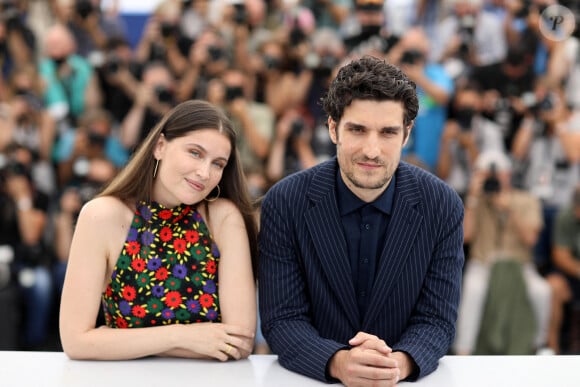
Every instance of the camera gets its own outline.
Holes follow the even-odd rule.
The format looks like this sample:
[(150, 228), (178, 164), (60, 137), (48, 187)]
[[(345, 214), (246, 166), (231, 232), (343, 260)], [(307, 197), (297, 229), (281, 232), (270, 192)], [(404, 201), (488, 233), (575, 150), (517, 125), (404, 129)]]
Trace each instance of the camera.
[(173, 103), (173, 95), (172, 93), (166, 86), (162, 85), (157, 85), (154, 90), (158, 100), (161, 103), (166, 103), (170, 104)]
[(470, 15), (464, 15), (460, 20), (459, 35), (461, 42), (459, 48), (459, 54), (463, 56), (467, 56), (469, 52), (469, 49), (473, 41), (474, 36), (475, 24), (475, 20), (474, 16)]
[(307, 68), (312, 70), (316, 78), (325, 78), (329, 77), (339, 61), (336, 57), (330, 54), (326, 54), (321, 56), (314, 52), (310, 52), (304, 59), (304, 64)]
[(237, 3), (233, 5), (235, 9), (234, 18), (235, 23), (239, 24), (243, 24), (246, 22), (247, 16), (245, 5), (244, 3)]
[(211, 45), (212, 46), (208, 46), (208, 53), (212, 61), (217, 61), (223, 58), (224, 57), (224, 53), (222, 49), (220, 47)]
[(475, 114), (475, 110), (470, 107), (464, 107), (458, 109), (455, 114), (455, 118), (459, 126), (462, 131), (470, 131), (473, 117)]
[(106, 142), (106, 137), (97, 133), (96, 134), (93, 130), (89, 130), (88, 137), (88, 141), (91, 146), (95, 146), (104, 147)]
[(92, 0), (77, 0), (75, 4), (75, 12), (83, 19), (85, 19), (95, 11), (95, 10), (91, 1)]
[(401, 63), (408, 64), (415, 64), (419, 62), (423, 59), (423, 54), (420, 50), (410, 49), (412, 50), (408, 50), (404, 51), (401, 57)]
[(497, 193), (501, 191), (501, 185), (499, 180), (497, 176), (496, 168), (495, 164), (492, 164), (491, 167), (490, 171), (490, 175), (484, 180), (483, 185), (483, 192), (486, 194), (493, 194)]
[(554, 106), (554, 102), (553, 98), (551, 94), (547, 94), (544, 98), (538, 101), (534, 93), (530, 92), (522, 94), (521, 98), (523, 103), (529, 111), (535, 115), (537, 115), (543, 112), (547, 112), (552, 110)]
[(270, 70), (279, 68), (281, 64), (279, 59), (266, 54), (267, 55), (263, 55), (263, 60), (266, 67), (266, 68)]
[(241, 86), (226, 86), (225, 93), (225, 97), (226, 101), (230, 102), (238, 98), (243, 98), (244, 94), (243, 89)]
[(305, 126), (305, 122), (302, 118), (298, 117), (299, 118), (294, 119), (291, 124), (291, 132), (290, 137), (295, 137), (299, 136), (302, 132)]
[(16, 91), (16, 95), (24, 99), (30, 109), (34, 111), (38, 111), (43, 109), (44, 108), (44, 104), (42, 100), (36, 95), (31, 91), (26, 89), (21, 89)]
[(107, 61), (104, 66), (104, 71), (108, 74), (114, 74), (118, 72), (122, 65), (123, 64), (121, 59), (116, 55), (110, 55)]
[(176, 25), (172, 23), (164, 22), (163, 21), (160, 25), (160, 32), (163, 37), (166, 38), (172, 37), (177, 35), (178, 29)]

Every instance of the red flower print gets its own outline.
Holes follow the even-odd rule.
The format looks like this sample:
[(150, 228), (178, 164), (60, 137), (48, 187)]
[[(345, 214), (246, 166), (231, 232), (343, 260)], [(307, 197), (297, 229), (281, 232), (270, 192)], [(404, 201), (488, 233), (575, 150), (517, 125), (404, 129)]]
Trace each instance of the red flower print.
[(140, 258), (138, 258), (132, 260), (131, 265), (134, 270), (138, 272), (142, 272), (144, 270), (146, 265), (144, 260)]
[(138, 254), (140, 250), (140, 246), (139, 242), (135, 241), (129, 241), (126, 246), (126, 250), (128, 255), (134, 255)]
[(171, 228), (167, 227), (163, 227), (160, 231), (160, 239), (164, 242), (168, 242), (172, 237), (172, 232)]
[(216, 270), (216, 265), (215, 261), (208, 261), (206, 267), (206, 271), (211, 274), (215, 274)]
[(132, 308), (132, 314), (137, 317), (140, 318), (141, 318), (145, 317), (146, 313), (146, 310), (142, 307), (138, 305)]
[(185, 240), (180, 238), (176, 238), (174, 241), (174, 248), (179, 254), (183, 254), (186, 248), (186, 244)]
[(165, 304), (169, 307), (176, 308), (180, 305), (182, 301), (181, 294), (177, 291), (171, 291), (166, 294)]
[(164, 267), (160, 268), (155, 272), (155, 278), (158, 280), (166, 280), (168, 277), (168, 272), (166, 268)]
[(127, 328), (128, 326), (127, 321), (122, 317), (117, 317), (116, 320), (116, 326), (119, 328)]
[(199, 301), (202, 307), (207, 308), (213, 305), (213, 299), (212, 295), (205, 293), (200, 296)]
[(187, 232), (186, 230), (185, 237), (186, 241), (193, 244), (197, 242), (199, 239), (199, 232), (195, 230), (188, 230)]
[(161, 219), (166, 220), (170, 219), (172, 217), (172, 213), (171, 210), (167, 209), (164, 209), (158, 212), (160, 213), (158, 214)]
[(134, 287), (129, 285), (127, 285), (123, 287), (122, 292), (123, 298), (128, 301), (130, 301), (134, 300), (136, 296), (136, 292)]
[(106, 289), (105, 295), (108, 297), (111, 297), (112, 295), (112, 289), (110, 285), (108, 285)]

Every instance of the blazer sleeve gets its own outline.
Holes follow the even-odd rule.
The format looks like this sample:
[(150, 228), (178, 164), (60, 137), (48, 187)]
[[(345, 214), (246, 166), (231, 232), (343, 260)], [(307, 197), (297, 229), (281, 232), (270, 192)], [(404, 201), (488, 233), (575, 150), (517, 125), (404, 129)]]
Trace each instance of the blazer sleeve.
[(259, 243), (260, 258), (259, 279), (259, 304), (262, 332), (272, 351), (276, 354), (281, 365), (288, 369), (325, 382), (332, 381), (326, 373), (327, 362), (338, 350), (349, 347), (335, 341), (322, 338), (312, 324), (309, 316), (311, 307), (307, 291), (306, 274), (300, 262), (298, 249), (295, 240), (290, 219), (296, 216), (296, 206), (288, 204), (289, 200), (274, 188), (269, 191), (262, 204)]
[(420, 378), (432, 372), (437, 368), (438, 360), (447, 353), (454, 339), (458, 305), (459, 303), (464, 260), (463, 243), (463, 221), (464, 209), (460, 199), (453, 193), (449, 193), (445, 200), (435, 201), (440, 204), (439, 211), (430, 214), (430, 221), (439, 226), (431, 229), (432, 236), (435, 240), (427, 273), (417, 302), (406, 329), (397, 343), (393, 346), (393, 350), (406, 352), (413, 358), (418, 367), (417, 372), (408, 379), (412, 380)]

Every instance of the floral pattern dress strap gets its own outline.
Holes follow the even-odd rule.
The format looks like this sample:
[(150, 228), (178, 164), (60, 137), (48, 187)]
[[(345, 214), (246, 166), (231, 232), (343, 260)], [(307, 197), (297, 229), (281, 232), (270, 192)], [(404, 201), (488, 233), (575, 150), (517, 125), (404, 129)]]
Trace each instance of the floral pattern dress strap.
[(183, 205), (172, 208), (166, 208), (155, 202), (141, 202), (137, 204), (130, 229), (105, 291), (102, 296), (102, 306), (106, 323), (109, 327), (120, 328), (146, 327), (181, 323), (185, 324), (199, 322), (221, 322), (218, 298), (217, 266), (220, 254), (200, 213), (193, 206)]

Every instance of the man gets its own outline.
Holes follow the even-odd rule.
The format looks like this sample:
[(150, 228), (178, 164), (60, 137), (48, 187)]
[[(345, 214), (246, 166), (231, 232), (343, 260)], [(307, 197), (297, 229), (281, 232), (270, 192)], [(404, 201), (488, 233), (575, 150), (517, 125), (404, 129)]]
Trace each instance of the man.
[(45, 48), (44, 56), (39, 65), (39, 72), (46, 85), (44, 92), (44, 99), (48, 110), (57, 121), (62, 131), (75, 126), (82, 113), (89, 108), (101, 106), (101, 93), (96, 75), (91, 65), (87, 60), (75, 53), (77, 48), (74, 37), (68, 28), (62, 24), (55, 24), (46, 32), (44, 48)]
[(346, 385), (395, 385), (399, 380), (420, 378), (436, 369), (438, 359), (446, 353), (454, 337), (463, 262), (462, 237), (463, 206), (457, 194), (429, 173), (400, 161), (402, 148), (408, 139), (418, 107), (415, 85), (396, 66), (366, 55), (341, 67), (322, 103), (327, 114), (330, 138), (336, 146), (337, 156), (314, 167), (286, 177), (269, 190), (262, 203), (259, 246), (261, 254), (260, 283), (260, 305), (263, 333), (280, 362), (286, 368), (323, 381), (340, 381)]

